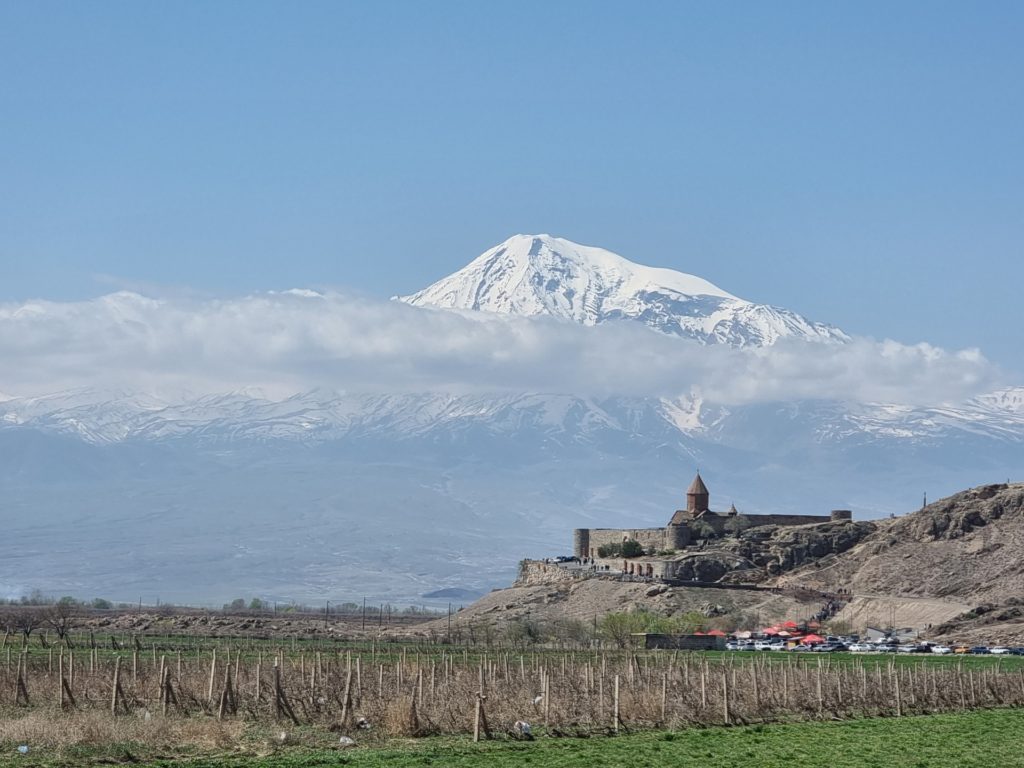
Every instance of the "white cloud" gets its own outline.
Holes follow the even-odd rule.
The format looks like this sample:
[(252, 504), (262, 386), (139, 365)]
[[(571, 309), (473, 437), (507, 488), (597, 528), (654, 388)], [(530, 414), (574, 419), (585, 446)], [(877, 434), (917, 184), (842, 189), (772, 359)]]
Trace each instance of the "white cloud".
[(706, 347), (625, 323), (588, 328), (558, 321), (420, 309), (397, 302), (370, 301), (333, 293), (287, 291), (224, 300), (154, 299), (123, 291), (89, 301), (69, 303), (41, 301), (0, 305), (0, 391), (26, 396), (79, 387), (212, 393), (254, 387), (282, 395), (322, 386), (351, 391), (521, 391), (670, 396), (698, 391), (706, 400), (725, 404), (815, 398), (922, 405), (955, 402), (995, 387), (999, 372), (976, 350), (950, 352), (925, 344), (912, 345), (857, 339), (844, 345), (784, 341), (768, 348), (738, 350), (721, 346)]

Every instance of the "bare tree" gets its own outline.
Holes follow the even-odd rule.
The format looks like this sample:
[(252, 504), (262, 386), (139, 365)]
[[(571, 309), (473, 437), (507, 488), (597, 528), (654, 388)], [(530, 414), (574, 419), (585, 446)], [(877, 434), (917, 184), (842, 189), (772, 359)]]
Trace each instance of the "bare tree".
[(80, 610), (78, 605), (71, 601), (61, 600), (44, 611), (44, 618), (45, 624), (54, 630), (58, 637), (58, 641), (64, 643), (67, 648), (73, 648), (70, 633), (80, 615)]
[(8, 617), (8, 622), (12, 630), (21, 634), (23, 638), (23, 645), (27, 645), (33, 631), (34, 631), (42, 625), (44, 618), (44, 609), (33, 606), (18, 606), (9, 612)]

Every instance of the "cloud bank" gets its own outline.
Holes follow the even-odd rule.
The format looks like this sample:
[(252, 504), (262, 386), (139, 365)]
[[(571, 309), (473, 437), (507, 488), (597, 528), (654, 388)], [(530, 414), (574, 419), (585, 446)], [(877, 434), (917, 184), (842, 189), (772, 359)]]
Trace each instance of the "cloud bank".
[(256, 387), (280, 396), (322, 387), (354, 392), (473, 391), (534, 391), (592, 395), (667, 396), (694, 394), (724, 405), (799, 399), (821, 399), (925, 405), (959, 402), (996, 386), (1000, 374), (977, 350), (947, 351), (930, 345), (856, 339), (844, 345), (785, 341), (768, 348), (744, 349), (700, 345), (627, 322), (588, 327), (542, 318), (525, 318), (424, 309), (392, 301), (374, 301), (342, 294), (289, 291), (218, 300), (156, 299), (125, 291), (82, 302), (34, 301), (0, 306), (0, 393), (29, 397), (79, 387), (206, 394)]

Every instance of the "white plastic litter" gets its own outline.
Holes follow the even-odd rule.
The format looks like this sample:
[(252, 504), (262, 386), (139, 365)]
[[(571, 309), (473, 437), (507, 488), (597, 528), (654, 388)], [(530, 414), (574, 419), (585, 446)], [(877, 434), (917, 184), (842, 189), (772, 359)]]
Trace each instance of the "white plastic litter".
[(19, 753), (23, 754), (27, 754), (29, 751), (29, 747), (26, 745), (21, 745), (17, 748)]
[(350, 737), (342, 735), (339, 739), (339, 745), (342, 747), (352, 747), (356, 746), (355, 740)]

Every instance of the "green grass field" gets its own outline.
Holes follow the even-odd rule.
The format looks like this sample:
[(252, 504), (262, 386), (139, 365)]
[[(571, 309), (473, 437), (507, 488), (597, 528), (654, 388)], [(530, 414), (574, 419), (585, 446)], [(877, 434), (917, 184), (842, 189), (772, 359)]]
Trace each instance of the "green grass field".
[(533, 766), (537, 768), (650, 768), (658, 766), (755, 766), (759, 768), (821, 766), (832, 768), (917, 768), (962, 767), (1007, 768), (1024, 765), (1024, 710), (1006, 709), (947, 715), (729, 728), (713, 728), (586, 738), (541, 738), (533, 742), (497, 741), (474, 744), (467, 739), (441, 738), (403, 741), (344, 750), (305, 746), (269, 748), (254, 740), (252, 748), (223, 754), (191, 755), (150, 754), (131, 744), (116, 744), (100, 749), (77, 749), (50, 755), (40, 752), (18, 755), (15, 745), (3, 744), (0, 765), (45, 766), (129, 764), (168, 768), (296, 768), (332, 766), (407, 768), (442, 765), (447, 768)]

